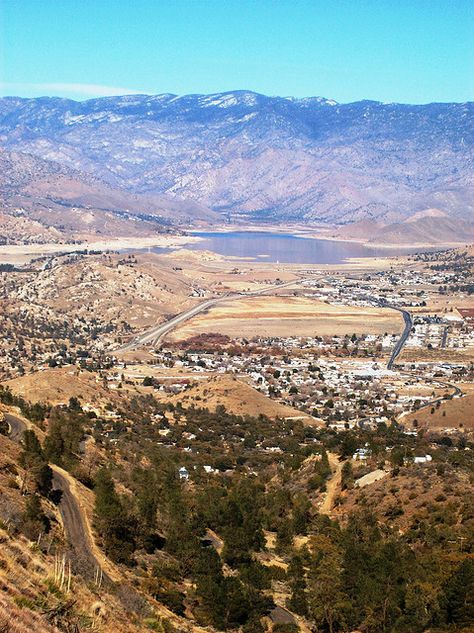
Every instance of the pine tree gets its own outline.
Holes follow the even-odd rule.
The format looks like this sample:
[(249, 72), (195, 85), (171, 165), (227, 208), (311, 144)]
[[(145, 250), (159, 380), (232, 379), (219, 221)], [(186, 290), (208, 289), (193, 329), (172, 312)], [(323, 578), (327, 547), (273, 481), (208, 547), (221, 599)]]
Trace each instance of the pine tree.
[(25, 508), (23, 515), (23, 531), (30, 539), (35, 539), (43, 532), (48, 532), (50, 528), (50, 521), (43, 511), (40, 497), (35, 494), (27, 497)]
[(343, 585), (343, 557), (337, 546), (325, 537), (319, 537), (314, 550), (314, 556), (311, 566), (308, 579), (309, 610), (317, 625), (326, 628), (330, 633), (334, 633), (345, 625), (350, 607), (350, 602)]
[(300, 556), (294, 556), (291, 560), (287, 572), (290, 579), (290, 583), (291, 595), (287, 602), (288, 608), (298, 614), (306, 617), (308, 614), (307, 585), (305, 577), (305, 572), (302, 560)]
[(455, 624), (461, 626), (472, 626), (474, 622), (474, 560), (471, 558), (466, 558), (451, 576), (446, 584), (444, 593), (446, 600), (446, 619), (449, 624)]
[(135, 534), (132, 523), (123, 506), (120, 498), (115, 489), (114, 483), (109, 470), (103, 468), (98, 472), (95, 482), (95, 495), (94, 518), (95, 525), (103, 540), (105, 552), (114, 560), (118, 562), (128, 563), (135, 548)]

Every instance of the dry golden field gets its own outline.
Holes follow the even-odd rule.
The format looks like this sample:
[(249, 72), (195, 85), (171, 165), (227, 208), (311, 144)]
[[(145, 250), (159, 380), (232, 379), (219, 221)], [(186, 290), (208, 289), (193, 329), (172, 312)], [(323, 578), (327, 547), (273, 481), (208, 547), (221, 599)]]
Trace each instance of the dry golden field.
[(472, 361), (474, 358), (474, 348), (458, 349), (446, 349), (434, 348), (430, 349), (426, 348), (405, 348), (399, 358), (400, 361), (405, 362), (440, 362), (440, 361), (456, 363), (464, 363)]
[(320, 301), (304, 297), (267, 296), (246, 298), (221, 303), (210, 310), (185, 323), (170, 335), (171, 340), (184, 340), (197, 334), (215, 332), (234, 337), (270, 336), (309, 336), (345, 334), (377, 334), (401, 332), (403, 327), (401, 314), (388, 309), (365, 307), (341, 306), (330, 305)]

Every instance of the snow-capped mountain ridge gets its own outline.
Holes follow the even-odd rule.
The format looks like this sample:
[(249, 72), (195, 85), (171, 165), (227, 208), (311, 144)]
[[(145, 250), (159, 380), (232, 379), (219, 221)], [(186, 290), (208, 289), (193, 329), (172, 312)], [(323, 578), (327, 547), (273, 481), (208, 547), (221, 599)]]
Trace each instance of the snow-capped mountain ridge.
[(207, 95), (132, 95), (94, 99), (81, 102), (57, 98), (22, 99), (13, 97), (0, 99), (0, 141), (6, 149), (29, 153), (97, 176), (111, 185), (137, 193), (163, 194), (193, 200), (233, 217), (259, 221), (322, 221), (344, 223), (374, 218), (392, 222), (428, 208), (438, 208), (451, 215), (468, 219), (474, 216), (473, 192), (474, 154), (474, 103), (421, 105), (387, 104), (368, 100), (344, 105), (322, 97), (270, 97), (250, 91), (241, 90)]

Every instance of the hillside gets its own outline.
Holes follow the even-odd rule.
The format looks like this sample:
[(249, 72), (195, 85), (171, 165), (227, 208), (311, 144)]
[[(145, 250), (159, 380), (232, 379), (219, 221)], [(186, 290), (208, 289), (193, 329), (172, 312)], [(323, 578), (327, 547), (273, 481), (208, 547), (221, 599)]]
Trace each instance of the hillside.
[(28, 240), (35, 242), (57, 242), (100, 235), (105, 236), (145, 236), (169, 230), (171, 219), (174, 224), (187, 223), (191, 218), (195, 221), (212, 219), (216, 215), (196, 202), (185, 202), (160, 194), (150, 195), (133, 193), (110, 185), (91, 174), (68, 167), (64, 164), (20, 152), (10, 152), (0, 148), (0, 210), (2, 210), (2, 240), (13, 243)]
[(256, 417), (262, 415), (272, 418), (310, 418), (296, 409), (281, 404), (268, 398), (243, 381), (230, 376), (217, 376), (202, 384), (197, 384), (184, 392), (170, 397), (169, 401), (175, 404), (180, 403), (184, 408), (195, 407), (205, 407), (214, 412), (218, 406), (223, 406), (231, 414)]
[(165, 194), (179, 200), (194, 200), (232, 219), (345, 223), (377, 219), (391, 224), (428, 208), (437, 208), (458, 219), (472, 217), (474, 104), (436, 103), (416, 106), (365, 101), (343, 104), (317, 97), (302, 99), (274, 97), (243, 91), (210, 95), (172, 95), (108, 97), (81, 102), (57, 98), (22, 99), (13, 97), (0, 99), (0, 138), (6, 149), (25, 152), (95, 176), (110, 185), (138, 194)]
[[(192, 281), (154, 254), (142, 253), (136, 256), (71, 254), (42, 260), (28, 272), (0, 272), (0, 281), (5, 285), (1, 293), (0, 334), (3, 338), (3, 355), (0, 360), (0, 374), (6, 378), (15, 375), (15, 368), (50, 366), (50, 355), (55, 349), (68, 364), (72, 361), (65, 350), (88, 357), (94, 348), (100, 352), (125, 337), (130, 338), (134, 332), (157, 324), (194, 304)], [(11, 336), (12, 329), (21, 334), (21, 349), (16, 338)]]
[(467, 385), (462, 387), (465, 394), (462, 398), (456, 398), (442, 402), (439, 407), (428, 407), (409, 414), (405, 418), (406, 422), (411, 425), (415, 419), (420, 427), (432, 430), (449, 429), (464, 432), (468, 432), (474, 430), (474, 393), (471, 385)]
[(427, 209), (418, 212), (401, 221), (385, 223), (378, 222), (362, 221), (342, 227), (337, 234), (343, 238), (367, 240), (369, 244), (381, 245), (388, 244), (404, 244), (408, 246), (432, 244), (457, 244), (474, 240), (474, 222), (452, 217), (445, 212), (438, 209)]
[(360, 503), (364, 503), (366, 508), (376, 512), (381, 521), (394, 527), (402, 533), (418, 529), (422, 531), (422, 523), (432, 516), (437, 527), (433, 530), (443, 530), (443, 520), (449, 516), (452, 524), (461, 523), (460, 517), (452, 509), (468, 507), (472, 504), (472, 493), (468, 475), (448, 466), (438, 474), (436, 467), (416, 466), (401, 468), (397, 474), (392, 473), (389, 477), (385, 477), (362, 488), (355, 487), (342, 493), (335, 514), (342, 516), (354, 512)]
[[(147, 629), (162, 633), (185, 632), (202, 633), (203, 629), (177, 616), (150, 595), (136, 589), (129, 580), (125, 569), (112, 564), (104, 555), (99, 553), (101, 566), (113, 572), (113, 576), (90, 576), (86, 563), (86, 556), (80, 557), (75, 550), (82, 545), (72, 538), (71, 518), (64, 514), (64, 499), (58, 503), (42, 497), (39, 518), (32, 519), (28, 514), (29, 503), (34, 495), (34, 476), (23, 469), (20, 447), (0, 432), (0, 631), (8, 633), (78, 633), (89, 631), (100, 633), (138, 633)], [(71, 487), (63, 492), (63, 497), (72, 495), (81, 512), (92, 513), (90, 498), (93, 494), (67, 473), (55, 467), (55, 471), (63, 472)], [(20, 488), (26, 481), (26, 491), (22, 493)], [(40, 520), (45, 522), (42, 532)], [(0, 407), (0, 413), (9, 409)]]
[(62, 368), (53, 368), (46, 371), (39, 371), (7, 381), (3, 383), (7, 388), (11, 389), (12, 393), (34, 402), (48, 402), (54, 405), (68, 402), (72, 396), (93, 405), (103, 404), (113, 400), (116, 394), (106, 389), (98, 379), (97, 375), (90, 372), (81, 372), (70, 366)]

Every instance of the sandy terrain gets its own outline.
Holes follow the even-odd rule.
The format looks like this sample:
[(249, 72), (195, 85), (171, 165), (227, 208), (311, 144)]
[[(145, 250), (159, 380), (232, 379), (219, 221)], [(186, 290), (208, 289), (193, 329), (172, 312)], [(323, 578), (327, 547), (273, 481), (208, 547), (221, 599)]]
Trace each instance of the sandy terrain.
[(60, 244), (56, 243), (42, 244), (0, 245), (0, 262), (16, 263), (17, 264), (26, 262), (35, 257), (45, 256), (65, 252), (72, 252), (87, 249), (99, 251), (133, 249), (143, 249), (155, 246), (168, 248), (169, 247), (178, 247), (191, 242), (199, 241), (201, 238), (194, 236), (182, 236), (163, 234), (159, 234), (152, 237), (138, 237), (122, 238), (103, 240), (93, 239), (76, 244)]
[(327, 305), (323, 302), (304, 297), (270, 297), (266, 296), (224, 302), (184, 324), (170, 335), (171, 340), (183, 340), (201, 333), (218, 332), (232, 337), (273, 336), (307, 336), (361, 333), (397, 333), (402, 331), (402, 316), (397, 312), (387, 309)]
[(388, 471), (386, 471), (381, 469), (377, 469), (369, 473), (356, 480), (355, 486), (361, 488), (372, 484), (382, 479), (388, 475)]
[(294, 264), (285, 265), (270, 263), (249, 263), (240, 261), (237, 263), (232, 260), (208, 251), (192, 251), (185, 248), (171, 253), (159, 256), (159, 260), (170, 266), (177, 268), (182, 275), (189, 278), (198, 284), (220, 294), (231, 291), (247, 291), (260, 289), (269, 284), (275, 284), (279, 281), (285, 282), (298, 279), (302, 276), (298, 272), (301, 266)]
[(335, 499), (340, 491), (342, 475), (342, 470), (344, 462), (339, 461), (338, 456), (332, 453), (328, 453), (328, 459), (332, 470), (332, 474), (330, 478), (327, 482), (326, 491), (323, 501), (317, 510), (321, 514), (330, 515), (334, 506)]

